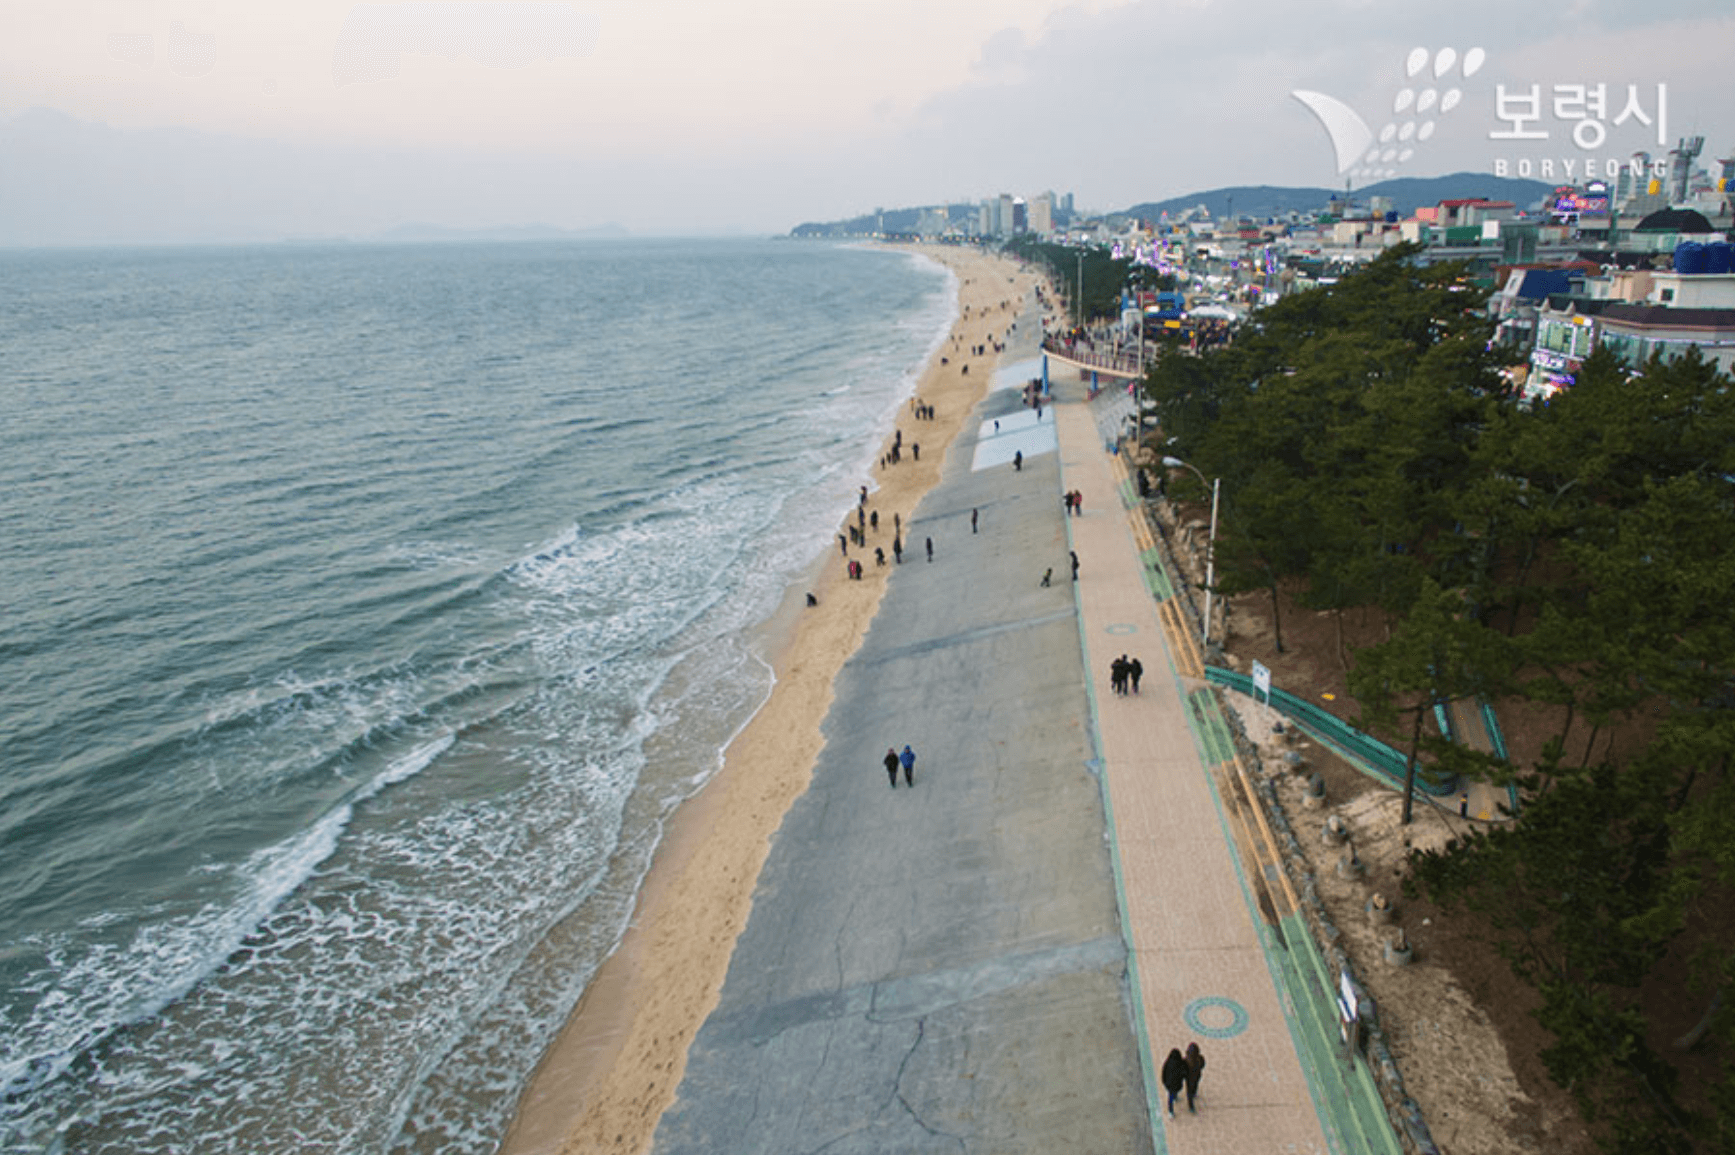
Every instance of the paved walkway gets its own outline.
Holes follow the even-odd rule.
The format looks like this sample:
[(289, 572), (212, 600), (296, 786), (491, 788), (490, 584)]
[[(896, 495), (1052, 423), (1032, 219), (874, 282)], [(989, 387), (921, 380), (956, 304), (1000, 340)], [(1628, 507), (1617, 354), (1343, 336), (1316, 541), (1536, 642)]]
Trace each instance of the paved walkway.
[[(993, 390), (947, 456), (942, 481), (904, 522), (910, 542), (934, 539), (934, 560), (912, 553), (891, 571), (882, 607), (861, 647), (840, 672), (812, 782), (777, 832), (715, 1009), (694, 1039), (675, 1103), (660, 1120), (655, 1155), (849, 1155), (1139, 1153), (1153, 1150), (1144, 1064), (1128, 1012), (1127, 954), (1093, 753), (1066, 539), (1052, 409), (1038, 422), (1013, 388)], [(880, 758), (909, 742), (918, 756), (913, 785), (890, 786)], [(1018, 328), (1035, 333), (1033, 307)], [(1023, 446), (1022, 469), (1009, 460)]]
[[(1259, 811), (1238, 798), (1234, 751), (1162, 575), (1123, 509), (1124, 475), (1117, 475), (1080, 384), (1037, 419), (1012, 388), (993, 389), (947, 457), (942, 479), (907, 522), (911, 541), (933, 537), (935, 556), (896, 568), (868, 637), (840, 674), (813, 780), (776, 834), (716, 1007), (694, 1040), (676, 1100), (656, 1130), (655, 1155), (738, 1153), (1079, 1152), (1396, 1154), (1377, 1101), (1359, 1100), (1337, 1044), (1331, 978), (1311, 948), (1282, 874), (1240, 853), (1270, 842)], [(1155, 1079), (1163, 1056), (1197, 1039), (1207, 1058), (1198, 1114), (1167, 1117)], [(1108, 691), (1108, 662), (1125, 651), (1146, 664), (1140, 695), (1120, 699)], [(919, 755), (914, 786), (889, 787), (880, 753), (909, 741)], [(1083, 516), (1063, 517), (1059, 494), (1076, 488), (1086, 496)], [(1080, 581), (1068, 581), (1068, 547), (1080, 557)]]
[[(1151, 1084), (1170, 1048), (1198, 1041), (1207, 1059), (1197, 1115), (1153, 1110), (1155, 1149), (1175, 1153), (1396, 1151), (1395, 1142), (1369, 1103), (1359, 1103), (1332, 1045), (1329, 997), (1317, 997), (1330, 980), (1283, 946), (1303, 929), (1279, 869), (1259, 862), (1261, 816), (1237, 800), (1239, 768), (1201, 674), (1196, 646), (1173, 609), (1152, 596), (1169, 588), (1160, 573), (1151, 573), (1151, 543), (1136, 535), (1122, 502), (1126, 475), (1107, 452), (1082, 386), (1062, 387), (1056, 411), (1063, 490), (1083, 493), (1083, 514), (1069, 519), (1069, 535), (1079, 559), (1080, 628), (1120, 879), (1125, 934), (1132, 948), (1135, 1011), (1142, 1016)], [(1138, 695), (1116, 696), (1111, 689), (1110, 663), (1123, 653), (1139, 658), (1146, 669)]]

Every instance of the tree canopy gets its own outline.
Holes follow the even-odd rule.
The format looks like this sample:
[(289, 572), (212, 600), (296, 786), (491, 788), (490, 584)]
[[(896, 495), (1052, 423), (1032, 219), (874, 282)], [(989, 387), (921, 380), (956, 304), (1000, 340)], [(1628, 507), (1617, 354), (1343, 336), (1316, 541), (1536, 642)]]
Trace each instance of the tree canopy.
[[(1728, 380), (1694, 352), (1632, 372), (1600, 351), (1546, 408), (1526, 409), (1504, 387), (1491, 354), (1482, 297), (1455, 266), (1419, 267), (1401, 246), (1333, 286), (1296, 294), (1256, 313), (1230, 346), (1199, 356), (1165, 355), (1145, 380), (1168, 452), (1222, 482), (1222, 518), (1216, 555), (1219, 593), (1284, 590), (1315, 610), (1376, 606), (1392, 625), (1388, 641), (1354, 653), (1350, 679), (1366, 724), (1440, 755), (1422, 736), (1421, 716), (1436, 700), (1470, 695), (1549, 706), (1560, 728), (1531, 766), (1494, 765), (1456, 757), (1452, 769), (1518, 781), (1526, 800), (1522, 817), (1415, 860), (1412, 883), (1446, 904), (1463, 903), (1488, 915), (1518, 976), (1540, 994), (1539, 1019), (1556, 1038), (1543, 1059), (1613, 1152), (1735, 1151), (1735, 1016), (1727, 1008), (1735, 967), (1735, 775), (1735, 399)], [(1657, 1008), (1687, 1002), (1704, 1011), (1685, 1041), (1724, 1064), (1713, 1084), (1683, 1085)], [(1638, 737), (1611, 754), (1610, 735), (1622, 729)]]

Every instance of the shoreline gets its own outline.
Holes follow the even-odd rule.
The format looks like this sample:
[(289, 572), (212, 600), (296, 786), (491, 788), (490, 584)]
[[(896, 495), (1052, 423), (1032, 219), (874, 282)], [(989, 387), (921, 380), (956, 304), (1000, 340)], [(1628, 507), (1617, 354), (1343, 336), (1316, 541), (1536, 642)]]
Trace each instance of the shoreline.
[[(825, 739), (821, 729), (832, 704), (834, 679), (865, 638), (887, 587), (868, 550), (891, 547), (891, 514), (908, 518), (940, 478), (945, 457), (970, 413), (990, 388), (997, 357), (991, 343), (1017, 315), (1017, 305), (1039, 278), (1010, 260), (968, 248), (895, 246), (931, 258), (953, 271), (957, 292), (953, 322), (920, 369), (914, 395), (937, 410), (933, 420), (913, 421), (908, 410), (894, 423), (910, 443), (929, 439), (930, 455), (874, 471), (868, 505), (883, 522), (850, 557), (864, 560), (864, 580), (847, 581), (840, 557), (822, 553), (811, 571), (818, 607), (805, 607), (805, 590), (791, 588), (767, 625), (774, 681), (770, 695), (728, 743), (719, 772), (672, 815), (641, 886), (628, 927), (593, 979), (527, 1085), (500, 1151), (505, 1155), (648, 1150), (663, 1113), (674, 1100), (693, 1038), (717, 1002), (736, 939), (745, 925), (759, 875), (786, 812), (806, 789)], [(985, 343), (990, 352), (977, 358), (957, 351)]]

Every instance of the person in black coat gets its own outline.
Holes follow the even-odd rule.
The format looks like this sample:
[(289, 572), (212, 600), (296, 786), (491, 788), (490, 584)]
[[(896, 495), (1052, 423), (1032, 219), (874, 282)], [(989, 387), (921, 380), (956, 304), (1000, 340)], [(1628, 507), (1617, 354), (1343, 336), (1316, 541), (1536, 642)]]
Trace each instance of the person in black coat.
[(895, 790), (900, 764), (899, 756), (895, 748), (889, 748), (884, 758), (884, 765), (890, 778), (891, 787)]
[(1206, 1064), (1197, 1042), (1191, 1042), (1188, 1047), (1184, 1060), (1186, 1067), (1185, 1084), (1189, 1113), (1195, 1112), (1194, 1101), (1197, 1094), (1201, 1075)]
[(1174, 1116), (1175, 1100), (1185, 1086), (1188, 1074), (1187, 1060), (1183, 1056), (1179, 1049), (1172, 1048), (1161, 1069), (1160, 1078), (1163, 1086), (1168, 1093), (1167, 1108), (1170, 1115)]

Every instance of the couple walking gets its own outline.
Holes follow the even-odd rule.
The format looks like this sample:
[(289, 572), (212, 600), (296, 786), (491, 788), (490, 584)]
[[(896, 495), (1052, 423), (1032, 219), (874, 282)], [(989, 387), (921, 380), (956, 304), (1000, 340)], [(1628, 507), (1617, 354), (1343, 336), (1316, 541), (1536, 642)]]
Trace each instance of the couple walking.
[(1205, 1060), (1196, 1042), (1190, 1043), (1184, 1056), (1178, 1048), (1171, 1050), (1161, 1069), (1161, 1081), (1168, 1094), (1167, 1105), (1169, 1113), (1173, 1118), (1176, 1099), (1184, 1086), (1189, 1113), (1195, 1113), (1195, 1101), (1202, 1072), (1205, 1066)]
[(1131, 693), (1137, 693), (1143, 670), (1142, 664), (1137, 658), (1130, 659), (1124, 654), (1111, 664), (1111, 685), (1115, 693), (1123, 696), (1127, 694), (1130, 682)]
[(891, 788), (896, 789), (899, 768), (903, 770), (907, 786), (913, 787), (913, 768), (916, 761), (916, 757), (911, 747), (907, 744), (900, 753), (893, 748), (888, 748), (883, 763), (889, 775)]

